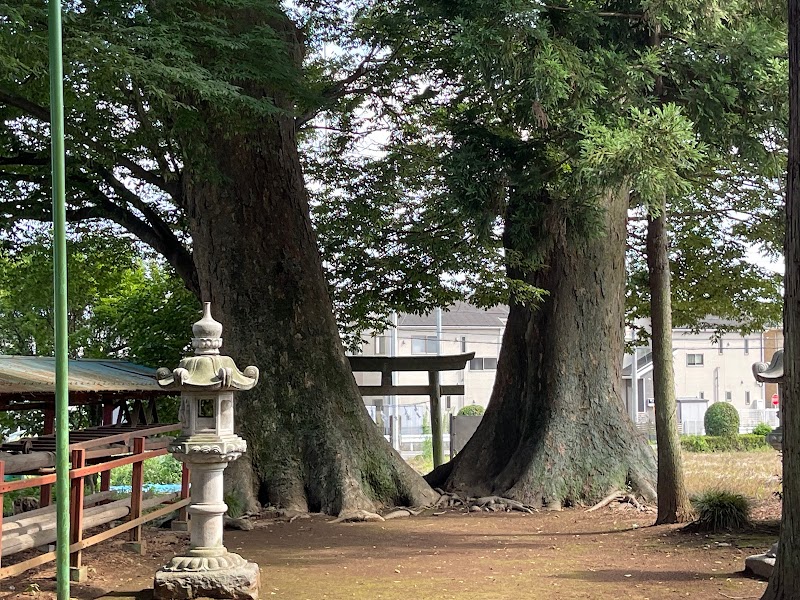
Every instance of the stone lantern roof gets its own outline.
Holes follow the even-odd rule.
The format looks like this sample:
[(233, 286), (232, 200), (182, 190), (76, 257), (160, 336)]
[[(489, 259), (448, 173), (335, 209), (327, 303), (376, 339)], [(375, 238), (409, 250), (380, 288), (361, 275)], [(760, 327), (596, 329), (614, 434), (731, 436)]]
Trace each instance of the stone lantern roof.
[(784, 383), (784, 350), (780, 349), (775, 352), (769, 364), (761, 362), (753, 364), (753, 373), (756, 380), (765, 383)]
[(259, 369), (254, 366), (248, 366), (241, 372), (231, 357), (220, 355), (219, 349), (222, 345), (222, 325), (211, 317), (211, 303), (205, 302), (203, 318), (195, 323), (192, 329), (193, 333), (192, 344), (196, 354), (182, 359), (177, 368), (171, 371), (166, 368), (157, 369), (156, 378), (158, 383), (163, 389), (179, 391), (244, 391), (252, 389), (257, 383), (259, 378)]

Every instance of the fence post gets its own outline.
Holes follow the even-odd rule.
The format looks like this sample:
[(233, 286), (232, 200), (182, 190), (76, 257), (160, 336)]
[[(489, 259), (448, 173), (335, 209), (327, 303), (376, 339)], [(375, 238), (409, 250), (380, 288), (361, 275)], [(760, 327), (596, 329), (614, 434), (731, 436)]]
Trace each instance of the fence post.
[[(142, 508), (143, 484), (144, 484), (143, 471), (144, 462), (141, 455), (145, 452), (145, 437), (136, 437), (133, 441), (133, 452), (140, 459), (133, 463), (132, 468), (130, 511), (129, 520), (134, 520), (141, 516)], [(142, 526), (140, 525), (131, 529), (129, 533), (129, 541), (125, 545), (126, 548), (140, 555), (144, 554), (144, 544), (142, 538)]]
[[(171, 522), (171, 529), (177, 531), (188, 531), (188, 512), (187, 507), (184, 507), (179, 510), (178, 517)], [(189, 498), (189, 488), (190, 476), (189, 469), (186, 463), (182, 463), (181, 489), (180, 494), (181, 500)]]
[[(2, 550), (2, 530), (3, 510), (2, 510), (4, 499), (4, 493), (0, 490), (0, 560), (1, 562)], [(5, 478), (5, 462), (0, 459), (0, 485), (4, 482)]]
[[(70, 472), (71, 480), (70, 517), (70, 543), (74, 544), (82, 541), (84, 492), (84, 476), (73, 476)], [(82, 582), (86, 580), (88, 572), (87, 568), (82, 565), (82, 551), (78, 550), (70, 553), (70, 580), (76, 582)], [(72, 451), (72, 471), (85, 467), (85, 449), (79, 448)]]

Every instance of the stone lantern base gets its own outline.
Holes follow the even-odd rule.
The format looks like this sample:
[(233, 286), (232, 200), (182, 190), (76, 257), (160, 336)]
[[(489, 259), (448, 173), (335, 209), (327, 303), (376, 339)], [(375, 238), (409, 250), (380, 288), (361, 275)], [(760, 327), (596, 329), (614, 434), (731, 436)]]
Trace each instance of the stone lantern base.
[(240, 600), (259, 600), (260, 571), (258, 565), (252, 562), (244, 561), (241, 565), (222, 569), (190, 571), (177, 571), (162, 569), (156, 572), (154, 583), (154, 599), (159, 600), (189, 600), (202, 597), (219, 599)]
[(761, 578), (766, 579), (770, 578), (774, 569), (778, 548), (778, 542), (776, 542), (766, 553), (747, 557), (745, 561), (745, 573), (754, 575)]

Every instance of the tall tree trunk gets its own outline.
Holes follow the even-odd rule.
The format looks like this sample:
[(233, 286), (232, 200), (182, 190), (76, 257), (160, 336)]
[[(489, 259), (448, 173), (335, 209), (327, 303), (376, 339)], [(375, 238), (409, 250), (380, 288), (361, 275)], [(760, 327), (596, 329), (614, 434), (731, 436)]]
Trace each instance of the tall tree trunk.
[(785, 260), (784, 343), (784, 384), (781, 405), (783, 436), (783, 489), (781, 531), (775, 568), (762, 600), (793, 600), (800, 597), (800, 0), (788, 0), (789, 29), (789, 82), (790, 110), (786, 215)]
[(592, 503), (629, 483), (650, 500), (654, 498), (653, 479), (655, 465), (653, 453), (626, 414), (620, 396), (623, 325), (625, 222), (628, 195), (615, 190), (605, 196), (603, 236), (583, 241), (571, 240), (565, 219), (547, 228), (555, 240), (540, 270), (528, 277), (531, 283), (549, 292), (539, 307), (511, 305), (502, 346), (494, 389), (486, 412), (476, 433), (454, 460), (429, 474), (428, 482), (472, 495), (500, 494), (537, 506), (559, 507), (563, 505)]
[(677, 427), (677, 404), (675, 395), (674, 372), (672, 347), (671, 287), (666, 224), (666, 206), (660, 216), (649, 219), (647, 235), (647, 257), (651, 303), (650, 309), (652, 332), (654, 395), (658, 464), (658, 510), (656, 524), (686, 522), (692, 519), (692, 508), (683, 478), (680, 442)]
[[(261, 368), (262, 378), (255, 389), (238, 397), (236, 409), (238, 431), (248, 442), (247, 456), (228, 467), (226, 487), (250, 502), (255, 488), (261, 500), (296, 509), (338, 513), (355, 509), (373, 509), (382, 504), (414, 505), (427, 504), (437, 496), (388, 444), (369, 416), (351, 372), (339, 336), (310, 218), (308, 200), (298, 155), (294, 119), (286, 115), (248, 122), (239, 115), (227, 115), (199, 106), (205, 127), (193, 133), (192, 143), (183, 143), (184, 151), (201, 150), (187, 159), (184, 180), (185, 207), (203, 301), (211, 301), (215, 317), (224, 325), (223, 350), (242, 366), (252, 364)], [(287, 30), (287, 46), (298, 64), (302, 51), (299, 35), (287, 20), (275, 26)], [(275, 101), (290, 110), (292, 105), (275, 93)], [(267, 90), (245, 90), (254, 97), (271, 93)]]

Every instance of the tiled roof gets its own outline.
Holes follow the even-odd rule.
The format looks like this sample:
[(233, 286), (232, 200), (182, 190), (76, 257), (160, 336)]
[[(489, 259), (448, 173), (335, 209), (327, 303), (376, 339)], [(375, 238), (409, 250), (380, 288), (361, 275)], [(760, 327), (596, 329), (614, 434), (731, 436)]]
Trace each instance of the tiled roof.
[[(507, 305), (500, 305), (487, 309), (482, 309), (463, 302), (459, 302), (448, 308), (442, 310), (442, 327), (492, 327), (503, 328), (508, 317), (509, 309)], [(426, 315), (400, 314), (398, 318), (398, 327), (411, 327), (415, 326), (436, 327), (436, 314), (433, 312)]]

